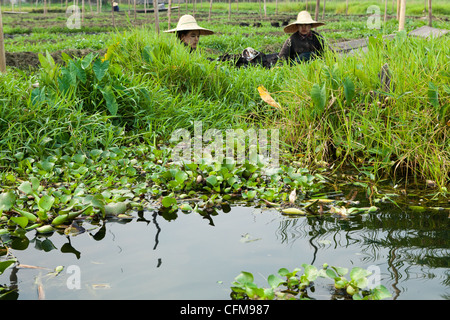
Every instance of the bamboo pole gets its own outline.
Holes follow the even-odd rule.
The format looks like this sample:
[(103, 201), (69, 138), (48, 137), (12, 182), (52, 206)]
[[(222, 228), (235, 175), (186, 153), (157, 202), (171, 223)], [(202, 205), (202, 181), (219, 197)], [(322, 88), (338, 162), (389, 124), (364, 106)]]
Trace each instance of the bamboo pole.
[(346, 0), (346, 4), (345, 15), (348, 15), (348, 0)]
[(326, 0), (324, 0), (323, 5), (322, 20), (324, 20), (325, 12)]
[(155, 21), (155, 28), (157, 33), (159, 34), (160, 31), (159, 26), (159, 15), (158, 0), (153, 0), (154, 9)]
[(387, 8), (388, 0), (385, 0), (384, 16), (384, 24), (386, 24), (387, 18)]
[(428, 16), (429, 20), (428, 25), (430, 27), (432, 27), (432, 0), (428, 0)]
[(0, 7), (0, 72), (2, 73), (6, 73), (6, 61), (4, 44), (3, 27), (2, 21), (2, 17), (1, 6)]
[(315, 20), (317, 21), (319, 16), (320, 2), (320, 0), (316, 0), (315, 16)]
[(114, 12), (114, 8), (113, 4), (114, 0), (111, 0), (111, 6), (112, 18), (112, 22), (114, 28), (115, 26), (115, 21)]
[(171, 27), (171, 17), (172, 11), (171, 13), (172, 0), (169, 0), (168, 3), (168, 31)]
[(208, 22), (212, 21), (211, 20), (211, 18), (212, 6), (213, 0), (210, 0), (209, 12), (208, 17)]
[(228, 15), (228, 20), (231, 20), (231, 0), (229, 0), (229, 4)]
[(399, 31), (400, 31), (404, 30), (405, 20), (406, 4), (406, 0), (401, 0), (399, 14)]
[(259, 14), (261, 20), (262, 18), (262, 13), (261, 0), (258, 0), (259, 6)]

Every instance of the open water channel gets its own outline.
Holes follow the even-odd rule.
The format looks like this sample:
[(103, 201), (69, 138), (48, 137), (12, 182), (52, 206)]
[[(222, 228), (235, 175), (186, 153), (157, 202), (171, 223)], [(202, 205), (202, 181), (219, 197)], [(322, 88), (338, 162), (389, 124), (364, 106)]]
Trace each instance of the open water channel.
[[(258, 285), (268, 287), (266, 278), (283, 267), (292, 270), (305, 262), (320, 268), (324, 262), (331, 266), (373, 268), (379, 269), (381, 282), (392, 294), (392, 299), (446, 299), (450, 297), (449, 210), (412, 211), (408, 206), (396, 206), (389, 202), (377, 204), (379, 211), (342, 218), (334, 216), (313, 216), (293, 218), (282, 215), (279, 211), (235, 204), (207, 215), (194, 212), (187, 214), (180, 212), (167, 217), (151, 209), (133, 213), (134, 219), (126, 221), (112, 220), (93, 224), (81, 220), (79, 224), (87, 231), (69, 236), (56, 232), (46, 237), (36, 235), (34, 231), (27, 233), (24, 239), (2, 239), (23, 267), (10, 267), (0, 277), (0, 284), (16, 290), (3, 298), (16, 299), (59, 299), (206, 299), (230, 299), (231, 283), (242, 270), (253, 274)], [(309, 294), (311, 298), (328, 300), (336, 298), (331, 279), (317, 279), (314, 293)], [(48, 274), (58, 266), (65, 266), (58, 275)]]

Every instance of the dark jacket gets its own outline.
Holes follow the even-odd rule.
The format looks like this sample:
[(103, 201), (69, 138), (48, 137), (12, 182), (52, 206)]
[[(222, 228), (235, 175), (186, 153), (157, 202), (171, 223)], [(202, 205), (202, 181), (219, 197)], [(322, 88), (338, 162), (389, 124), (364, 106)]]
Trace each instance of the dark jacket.
[(302, 54), (311, 53), (311, 56), (321, 56), (323, 52), (324, 48), (324, 44), (322, 36), (316, 31), (311, 31), (310, 36), (303, 36), (297, 31), (288, 38), (283, 45), (282, 49), (278, 55), (280, 59), (289, 59), (296, 60), (298, 56)]

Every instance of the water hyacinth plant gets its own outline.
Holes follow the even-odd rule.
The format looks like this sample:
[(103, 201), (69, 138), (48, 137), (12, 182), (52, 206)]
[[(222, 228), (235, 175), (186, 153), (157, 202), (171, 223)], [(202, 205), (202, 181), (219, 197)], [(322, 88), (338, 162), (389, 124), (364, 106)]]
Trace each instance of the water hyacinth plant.
[(296, 300), (294, 299), (307, 300), (312, 299), (308, 294), (307, 289), (314, 293), (314, 282), (319, 278), (334, 279), (334, 286), (341, 298), (351, 298), (354, 300), (380, 300), (388, 298), (392, 296), (390, 292), (382, 285), (378, 285), (368, 289), (368, 278), (373, 273), (360, 267), (354, 267), (350, 273), (350, 281), (343, 276), (348, 273), (348, 269), (339, 267), (334, 267), (328, 268), (328, 264), (324, 264), (322, 269), (317, 269), (314, 265), (302, 264), (304, 271), (301, 275), (302, 268), (296, 268), (292, 271), (282, 268), (278, 270), (278, 274), (281, 278), (272, 274), (268, 276), (267, 280), (269, 288), (259, 287), (254, 282), (254, 278), (252, 273), (243, 271), (237, 276), (232, 284), (231, 291), (231, 298), (238, 300), (244, 299), (259, 300)]

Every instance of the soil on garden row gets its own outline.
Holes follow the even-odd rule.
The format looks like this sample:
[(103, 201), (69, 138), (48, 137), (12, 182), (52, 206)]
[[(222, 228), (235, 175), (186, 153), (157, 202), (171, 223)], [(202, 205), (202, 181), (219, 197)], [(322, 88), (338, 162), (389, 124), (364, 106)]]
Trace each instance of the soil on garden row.
[[(6, 52), (5, 54), (7, 67), (9, 66), (24, 70), (35, 69), (39, 67), (40, 65), (38, 53), (30, 52)], [(107, 50), (78, 49), (68, 49), (66, 50), (60, 50), (50, 53), (56, 63), (63, 64), (62, 51), (71, 57), (82, 57), (92, 52), (99, 53), (99, 55), (103, 55)]]

